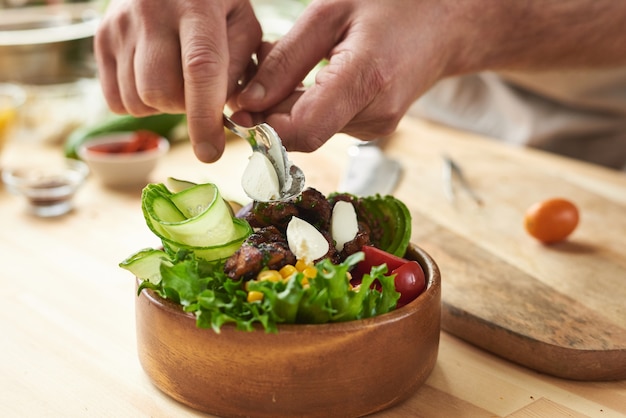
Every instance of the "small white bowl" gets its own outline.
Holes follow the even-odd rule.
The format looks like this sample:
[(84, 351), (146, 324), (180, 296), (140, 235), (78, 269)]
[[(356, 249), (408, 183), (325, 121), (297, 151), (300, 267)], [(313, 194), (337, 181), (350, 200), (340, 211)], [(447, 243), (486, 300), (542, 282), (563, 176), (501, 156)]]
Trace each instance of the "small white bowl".
[[(117, 145), (131, 144), (137, 136), (138, 132), (118, 132), (94, 137), (81, 145), (77, 151), (78, 157), (86, 162), (92, 172), (105, 186), (117, 188), (122, 187), (135, 187), (147, 184), (149, 176), (158, 163), (159, 159), (169, 151), (169, 142), (166, 138), (155, 135), (157, 142), (155, 147), (147, 150), (128, 152), (112, 152)], [(96, 148), (110, 147), (111, 152), (101, 151)]]

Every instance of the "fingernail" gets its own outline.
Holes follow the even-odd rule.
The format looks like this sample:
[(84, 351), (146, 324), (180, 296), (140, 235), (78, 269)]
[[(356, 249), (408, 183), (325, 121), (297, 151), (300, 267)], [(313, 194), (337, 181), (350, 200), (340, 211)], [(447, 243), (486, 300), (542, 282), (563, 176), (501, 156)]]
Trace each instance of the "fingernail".
[(265, 88), (260, 84), (256, 82), (253, 82), (244, 89), (241, 95), (247, 100), (252, 101), (259, 101), (263, 99), (265, 95)]
[(194, 153), (200, 161), (209, 163), (217, 160), (219, 156), (216, 148), (209, 142), (202, 142), (193, 145)]

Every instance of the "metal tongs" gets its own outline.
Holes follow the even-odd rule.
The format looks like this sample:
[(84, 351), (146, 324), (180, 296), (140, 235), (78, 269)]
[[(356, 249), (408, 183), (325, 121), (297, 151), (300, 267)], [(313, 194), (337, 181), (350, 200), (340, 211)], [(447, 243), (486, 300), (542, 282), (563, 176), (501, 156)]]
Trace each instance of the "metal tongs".
[(461, 168), (452, 158), (445, 154), (442, 157), (444, 163), (443, 168), (443, 176), (445, 191), (446, 195), (450, 201), (454, 201), (456, 196), (456, 189), (455, 185), (456, 183), (475, 201), (477, 205), (482, 206), (483, 202), (482, 200), (473, 189), (465, 177)]

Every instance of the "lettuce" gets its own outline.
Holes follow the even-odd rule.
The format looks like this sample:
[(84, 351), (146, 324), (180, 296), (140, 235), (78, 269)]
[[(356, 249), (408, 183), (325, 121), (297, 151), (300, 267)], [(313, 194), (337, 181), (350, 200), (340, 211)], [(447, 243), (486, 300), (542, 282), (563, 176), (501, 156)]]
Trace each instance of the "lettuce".
[(248, 302), (243, 282), (232, 280), (225, 275), (222, 262), (197, 259), (193, 252), (181, 251), (171, 263), (161, 263), (161, 280), (157, 283), (145, 281), (140, 284), (139, 292), (148, 287), (160, 296), (180, 304), (184, 311), (193, 313), (196, 317), (196, 325), (201, 328), (212, 328), (217, 334), (225, 323), (232, 323), (240, 330), (253, 330), (255, 322), (268, 332), (276, 332), (279, 323), (308, 323), (315, 324), (353, 320), (371, 317), (394, 310), (400, 294), (395, 291), (394, 276), (386, 276), (387, 270), (385, 265), (376, 267), (364, 276), (358, 289), (351, 289), (348, 271), (365, 257), (362, 252), (354, 253), (341, 264), (335, 265), (328, 260), (322, 260), (316, 265), (317, 277), (308, 280), (308, 284), (303, 284), (304, 275), (298, 273), (286, 281), (249, 281), (247, 289), (261, 292), (265, 295), (262, 301)]

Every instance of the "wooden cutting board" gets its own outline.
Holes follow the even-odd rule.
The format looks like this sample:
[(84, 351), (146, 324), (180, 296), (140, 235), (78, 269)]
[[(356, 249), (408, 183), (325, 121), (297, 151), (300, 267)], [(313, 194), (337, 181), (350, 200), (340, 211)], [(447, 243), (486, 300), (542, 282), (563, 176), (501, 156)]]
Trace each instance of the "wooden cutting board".
[[(416, 120), (404, 119), (397, 132), (385, 144), (385, 153), (403, 164), (403, 176), (394, 194), (407, 204), (413, 217), (412, 241), (426, 250), (437, 261), (442, 273), (442, 329), (482, 348), (512, 361), (549, 375), (579, 380), (626, 379), (626, 174), (542, 152), (516, 147), (503, 147), (501, 143)], [(581, 216), (580, 225), (567, 241), (551, 246), (541, 245), (527, 234), (523, 227), (524, 212), (532, 203), (556, 196), (568, 198), (578, 206)], [(352, 143), (339, 137), (325, 146), (327, 153), (293, 154), (293, 158), (307, 175), (307, 184), (326, 192), (335, 191), (341, 171), (348, 159), (347, 148)], [(442, 155), (449, 155), (460, 165), (473, 188), (481, 197), (483, 204), (478, 206), (469, 195), (458, 189), (454, 202), (449, 201), (444, 188)], [(336, 171), (319, 168), (338, 167)]]
[[(618, 271), (623, 276), (610, 278), (605, 275), (616, 273), (616, 269), (606, 268), (591, 269), (577, 287), (588, 287), (589, 291), (580, 293), (578, 297), (569, 295), (547, 284), (539, 277), (534, 276), (480, 248), (469, 249), (463, 239), (442, 229), (434, 235), (423, 238), (422, 245), (438, 262), (443, 272), (442, 317), (442, 328), (452, 334), (505, 358), (550, 375), (579, 380), (626, 379), (626, 331), (624, 327), (623, 290), (612, 292), (611, 286), (624, 285), (624, 270)], [(566, 244), (560, 248), (565, 251), (574, 250), (573, 257), (584, 258), (585, 254), (576, 254), (576, 248)], [(564, 280), (580, 280), (575, 274)]]
[[(413, 241), (427, 250), (437, 262), (442, 272), (442, 328), (450, 333), (500, 356), (543, 373), (576, 380), (609, 380), (626, 378), (626, 174), (533, 151), (495, 146), (493, 142), (468, 136), (451, 140), (438, 128), (432, 128), (432, 134), (425, 138), (409, 138), (400, 130), (387, 152), (404, 161), (405, 176), (396, 194), (410, 206), (413, 217)], [(567, 241), (551, 246), (542, 245), (526, 234), (523, 227), (523, 212), (534, 202), (557, 196), (565, 197), (576, 203), (581, 213), (581, 223)], [(469, 181), (485, 203), (476, 205), (469, 196), (459, 190), (453, 203), (445, 199), (441, 177), (441, 153), (449, 154), (462, 166)], [(406, 160), (414, 147), (419, 147), (419, 159)]]

